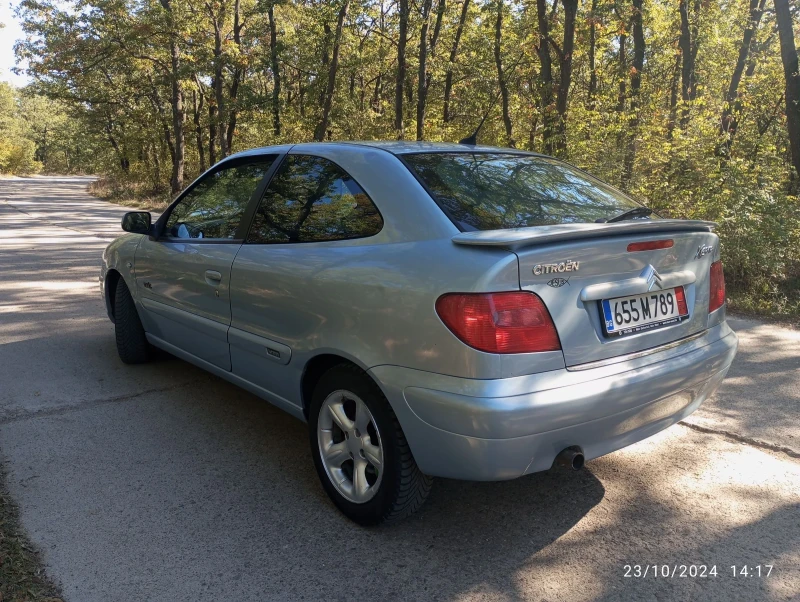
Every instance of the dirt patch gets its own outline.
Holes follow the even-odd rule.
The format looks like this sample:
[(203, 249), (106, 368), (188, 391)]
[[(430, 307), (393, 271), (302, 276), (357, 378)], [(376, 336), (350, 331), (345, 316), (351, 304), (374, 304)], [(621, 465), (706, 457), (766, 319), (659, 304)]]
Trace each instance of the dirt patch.
[(60, 592), (57, 586), (45, 575), (39, 554), (23, 534), (19, 524), (18, 510), (5, 489), (6, 476), (5, 467), (0, 462), (0, 602), (61, 602)]

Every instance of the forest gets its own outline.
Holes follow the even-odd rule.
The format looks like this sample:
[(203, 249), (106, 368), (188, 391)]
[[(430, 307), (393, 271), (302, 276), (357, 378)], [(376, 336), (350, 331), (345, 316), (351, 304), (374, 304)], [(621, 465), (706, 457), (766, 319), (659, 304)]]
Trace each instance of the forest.
[(479, 143), (533, 150), (567, 160), (619, 187), (663, 216), (710, 219), (719, 223), (730, 299), (734, 309), (789, 317), (800, 315), (800, 80), (797, 51), (800, 4), (786, 0), (22, 0), (16, 11), (26, 36), (16, 44), (16, 55), (32, 83), (20, 90), (0, 84), (0, 172), (80, 172), (101, 174), (94, 192), (115, 199), (134, 198), (158, 208), (204, 170), (230, 153), (255, 146), (316, 140), (392, 139), (458, 141), (486, 120), (478, 135)]

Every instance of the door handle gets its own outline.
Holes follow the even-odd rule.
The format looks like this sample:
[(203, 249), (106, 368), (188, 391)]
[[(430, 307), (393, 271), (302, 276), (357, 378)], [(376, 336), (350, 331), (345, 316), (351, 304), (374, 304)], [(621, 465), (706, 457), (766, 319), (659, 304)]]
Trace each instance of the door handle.
[(205, 279), (208, 284), (212, 286), (217, 286), (221, 283), (222, 277), (221, 273), (213, 270), (207, 270), (205, 273)]

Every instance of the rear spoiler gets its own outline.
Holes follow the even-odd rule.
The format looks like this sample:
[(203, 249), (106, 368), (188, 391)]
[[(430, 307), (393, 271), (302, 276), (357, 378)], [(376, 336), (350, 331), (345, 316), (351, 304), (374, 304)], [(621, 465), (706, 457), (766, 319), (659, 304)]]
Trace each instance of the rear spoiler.
[(452, 240), (455, 244), (477, 246), (505, 247), (513, 249), (521, 247), (595, 238), (665, 232), (712, 232), (717, 224), (709, 221), (669, 219), (658, 219), (656, 220), (632, 220), (614, 223), (582, 223), (481, 231), (463, 232), (454, 236)]

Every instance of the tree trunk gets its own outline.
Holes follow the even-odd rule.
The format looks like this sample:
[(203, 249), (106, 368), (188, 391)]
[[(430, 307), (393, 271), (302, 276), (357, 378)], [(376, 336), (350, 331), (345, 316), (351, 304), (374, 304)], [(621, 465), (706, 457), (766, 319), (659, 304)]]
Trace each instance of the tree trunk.
[(171, 177), (171, 193), (174, 195), (182, 191), (184, 184), (185, 150), (184, 120), (185, 118), (183, 100), (183, 93), (180, 82), (180, 56), (177, 42), (173, 39), (170, 44), (170, 48), (172, 72), (171, 99), (174, 137), (175, 153)]
[(798, 53), (795, 45), (793, 24), (790, 9), (789, 0), (774, 0), (777, 24), (780, 38), (781, 56), (784, 68), (785, 86), (785, 103), (787, 128), (793, 165), (797, 176), (800, 176), (800, 76), (798, 62)]
[(741, 109), (741, 104), (738, 99), (738, 88), (747, 63), (755, 32), (760, 22), (766, 0), (750, 0), (749, 19), (744, 31), (743, 38), (737, 61), (725, 99), (725, 103), (722, 114), (720, 132), (726, 137), (718, 149), (718, 153), (725, 158), (729, 157), (732, 144), (737, 128), (737, 119)]
[[(129, 174), (130, 162), (126, 155), (119, 145), (113, 133), (113, 123), (109, 118), (106, 122), (105, 128), (108, 140), (116, 154), (119, 162), (120, 167), (124, 173)], [(46, 163), (46, 151), (42, 153), (41, 158), (42, 163)], [(44, 135), (46, 140), (47, 129), (45, 128)], [(46, 141), (44, 145), (46, 149)]]
[(678, 92), (680, 80), (682, 56), (679, 51), (676, 55), (675, 65), (673, 69), (673, 75), (670, 88), (669, 110), (669, 114), (667, 126), (667, 139), (672, 141), (674, 129), (677, 121), (677, 114)]
[(451, 50), (446, 74), (444, 95), (443, 120), (446, 124), (451, 120), (450, 101), (452, 91), (453, 75), (453, 66), (456, 60), (460, 41), (463, 31), (469, 8), (470, 0), (463, 0), (462, 8), (453, 43)]
[[(244, 73), (242, 67), (237, 64), (234, 69), (229, 92), (229, 98), (228, 121), (226, 136), (226, 147), (229, 153), (232, 151), (232, 144), (238, 117), (238, 109), (237, 104), (238, 92)], [(234, 43), (237, 47), (240, 54), (244, 54), (245, 50), (242, 47), (241, 33), (243, 26), (240, 16), (240, 0), (235, 0), (234, 7), (234, 16), (233, 35)]]
[[(324, 32), (322, 49), (320, 74), (329, 72), (330, 66), (330, 51), (332, 31), (329, 23), (325, 22), (323, 25), (323, 34)], [(327, 88), (327, 80), (320, 78), (321, 87), (320, 87), (318, 99), (318, 103), (320, 107), (324, 107), (325, 95)]]
[(537, 0), (537, 14), (539, 30), (539, 44), (537, 50), (540, 62), (539, 78), (540, 82), (540, 99), (542, 115), (542, 128), (544, 152), (550, 155), (554, 154), (556, 129), (553, 96), (553, 86), (552, 63), (550, 52), (550, 36), (546, 0)]
[(443, 19), (446, 9), (446, 0), (439, 0), (437, 5), (436, 18), (433, 32), (430, 39), (430, 54), (434, 56), (436, 49), (438, 40), (441, 30)]
[(432, 6), (432, 0), (423, 0), (422, 5), (422, 22), (420, 31), (419, 50), (419, 64), (417, 88), (416, 127), (416, 140), (423, 140), (424, 136), (424, 125), (426, 94), (428, 41), (428, 32), (430, 20), (430, 13)]
[(214, 50), (214, 68), (213, 87), (216, 106), (215, 113), (215, 121), (214, 125), (216, 132), (217, 144), (219, 149), (220, 159), (225, 158), (228, 153), (226, 139), (225, 98), (224, 97), (224, 74), (223, 65), (221, 19), (216, 19), (214, 22), (215, 33), (214, 34), (215, 41)]
[(183, 100), (183, 92), (180, 81), (180, 74), (181, 70), (180, 53), (177, 38), (175, 19), (172, 10), (171, 0), (160, 0), (162, 7), (169, 13), (170, 37), (169, 47), (170, 53), (171, 106), (172, 112), (172, 129), (174, 149), (172, 153), (171, 194), (175, 195), (183, 189), (185, 160), (185, 146), (184, 123), (185, 116)]
[(564, 11), (564, 36), (560, 59), (560, 80), (556, 102), (556, 108), (558, 116), (556, 147), (559, 156), (566, 157), (567, 149), (567, 116), (568, 96), (571, 83), (575, 33), (575, 26), (578, 4), (578, 0), (562, 0)]
[(503, 0), (497, 0), (497, 13), (495, 22), (494, 37), (494, 58), (497, 71), (501, 100), (502, 114), (506, 135), (506, 144), (511, 147), (515, 147), (515, 143), (512, 133), (512, 123), (509, 112), (509, 92), (503, 71), (501, 51), (503, 11), (504, 7)]
[(627, 56), (627, 34), (623, 32), (618, 35), (619, 57), (619, 79), (616, 112), (623, 112), (625, 109), (625, 105), (627, 98), (627, 79), (628, 75)]
[(281, 85), (281, 78), (278, 61), (277, 36), (276, 22), (274, 16), (274, 2), (270, 2), (268, 6), (268, 13), (270, 36), (270, 60), (273, 79), (272, 102), (273, 126), (274, 136), (279, 137), (281, 133), (280, 101)]
[(689, 108), (688, 104), (696, 99), (696, 82), (695, 63), (698, 46), (697, 37), (698, 25), (699, 1), (694, 2), (694, 26), (690, 25), (689, 0), (680, 0), (679, 8), (681, 20), (681, 31), (679, 41), (682, 59), (681, 80), (681, 94), (684, 105), (681, 120), (681, 127), (685, 128), (688, 124), (689, 116)]
[(631, 21), (633, 38), (633, 61), (630, 74), (631, 84), (630, 116), (628, 126), (628, 138), (626, 150), (623, 161), (622, 184), (623, 189), (627, 189), (629, 183), (632, 178), (636, 154), (636, 141), (638, 136), (639, 118), (639, 97), (641, 85), (641, 74), (644, 66), (645, 48), (645, 40), (643, 30), (642, 0), (632, 0), (633, 10)]
[(406, 74), (406, 53), (407, 33), (409, 10), (408, 0), (399, 0), (399, 37), (397, 47), (397, 73), (395, 91), (395, 121), (394, 125), (399, 139), (404, 138), (403, 112), (403, 88), (405, 84)]
[(209, 150), (209, 165), (212, 166), (217, 163), (216, 146), (216, 128), (214, 124), (216, 123), (216, 105), (209, 101), (209, 105), (208, 109), (209, 115), (209, 122), (208, 126), (209, 132), (209, 140), (208, 144)]
[(349, 0), (344, 0), (337, 17), (337, 23), (335, 32), (326, 88), (322, 110), (322, 116), (315, 130), (314, 138), (317, 142), (324, 140), (327, 131), (335, 87), (335, 81), (338, 69), (341, 40), (343, 25), (349, 5)]
[(597, 0), (592, 0), (589, 19), (589, 44), (588, 55), (590, 75), (587, 96), (587, 110), (594, 111), (596, 107), (597, 76), (596, 69), (596, 25), (595, 21), (596, 17)]
[(192, 90), (193, 110), (193, 121), (195, 128), (196, 145), (198, 153), (201, 173), (206, 171), (207, 167), (205, 161), (205, 150), (203, 142), (203, 136), (201, 122), (201, 114), (203, 107), (204, 98), (202, 94)]

